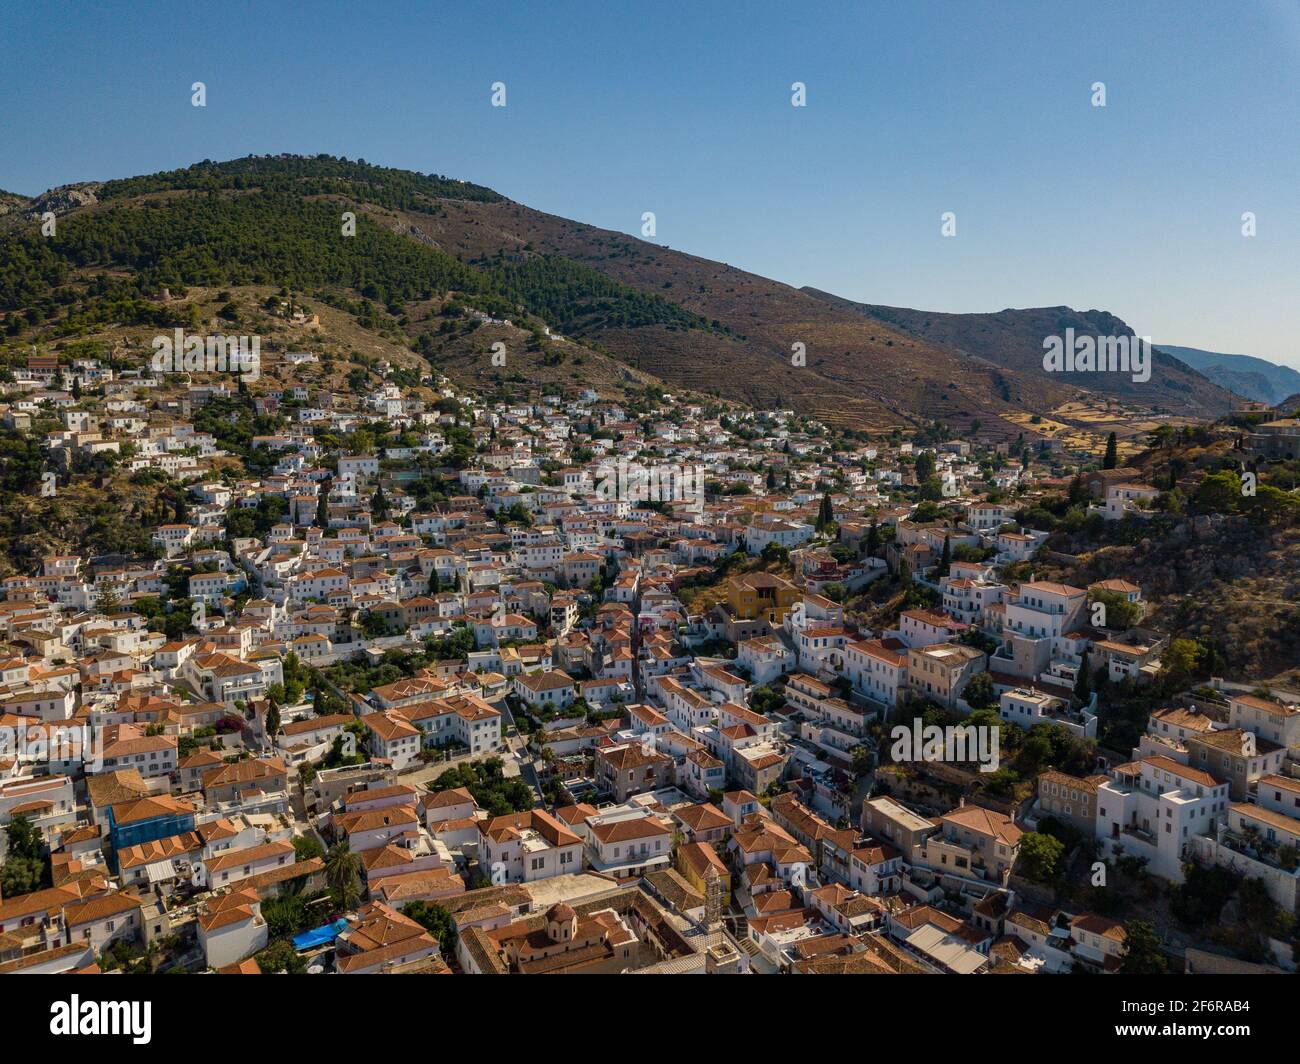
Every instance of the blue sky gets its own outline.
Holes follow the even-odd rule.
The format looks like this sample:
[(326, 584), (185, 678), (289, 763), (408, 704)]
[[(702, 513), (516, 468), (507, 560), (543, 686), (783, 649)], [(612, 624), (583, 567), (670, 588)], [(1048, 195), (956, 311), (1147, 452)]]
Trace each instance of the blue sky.
[[(31, 194), (60, 183), (123, 176), (252, 153), (324, 152), (474, 180), (538, 209), (639, 235), (642, 211), (656, 212), (658, 242), (797, 285), (812, 285), (861, 301), (958, 312), (1060, 304), (1110, 310), (1156, 341), (1257, 355), (1300, 367), (1300, 0), (1152, 3), (958, 2), (575, 2), (72, 5), (7, 1), (0, 9), (0, 188)], [(191, 82), (207, 83), (208, 107), (190, 107)], [(506, 82), (508, 106), (490, 107), (490, 84)], [(793, 81), (807, 83), (807, 108), (789, 105)], [(1092, 82), (1106, 83), (1107, 107), (1090, 106)], [(940, 236), (942, 212), (956, 212), (957, 236)], [(1255, 212), (1257, 236), (1241, 236), (1242, 212)]]

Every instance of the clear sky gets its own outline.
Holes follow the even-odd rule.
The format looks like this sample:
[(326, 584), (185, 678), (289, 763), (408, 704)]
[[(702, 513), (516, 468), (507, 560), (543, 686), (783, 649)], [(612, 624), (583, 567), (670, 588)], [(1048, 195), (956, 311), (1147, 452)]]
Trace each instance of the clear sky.
[[(1300, 367), (1300, 0), (1141, 2), (815, 0), (387, 3), (4, 3), (0, 7), (0, 188), (32, 195), (58, 183), (124, 176), (253, 153), (323, 152), (473, 180), (538, 209), (638, 235), (644, 210), (657, 214), (656, 241), (797, 285), (813, 285), (856, 300), (955, 312), (1050, 305), (1108, 309), (1157, 341), (1255, 355)], [(207, 108), (190, 106), (192, 82), (206, 82)], [(492, 82), (507, 84), (507, 107), (490, 106)], [(807, 107), (791, 107), (792, 82), (807, 84)], [(942, 212), (956, 212), (956, 237), (940, 236)], [(1105, 82), (1107, 107), (1091, 106), (1092, 83)], [(1241, 236), (1244, 211), (1256, 214), (1257, 236)]]

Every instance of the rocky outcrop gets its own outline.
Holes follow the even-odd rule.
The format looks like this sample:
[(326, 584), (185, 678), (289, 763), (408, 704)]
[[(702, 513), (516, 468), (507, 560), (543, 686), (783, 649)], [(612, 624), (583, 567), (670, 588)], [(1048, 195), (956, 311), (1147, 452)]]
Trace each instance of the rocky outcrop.
[(64, 185), (47, 191), (31, 202), (28, 213), (29, 217), (35, 218), (52, 210), (56, 215), (66, 213), (80, 207), (92, 205), (98, 202), (97, 192), (100, 187), (99, 183), (85, 183)]

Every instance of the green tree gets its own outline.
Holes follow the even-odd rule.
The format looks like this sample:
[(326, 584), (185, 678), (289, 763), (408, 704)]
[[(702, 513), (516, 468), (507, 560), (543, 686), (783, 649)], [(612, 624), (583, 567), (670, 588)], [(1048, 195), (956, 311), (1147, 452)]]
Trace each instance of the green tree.
[(115, 588), (111, 583), (106, 581), (98, 587), (95, 599), (95, 607), (98, 612), (104, 614), (111, 614), (117, 612), (121, 606), (120, 598)]
[(832, 501), (828, 492), (823, 494), (820, 504), (818, 516), (816, 520), (816, 531), (822, 533), (834, 523), (833, 506)]
[(51, 886), (50, 872), (45, 855), (45, 847), (40, 832), (24, 814), (18, 813), (13, 816), (6, 830), (8, 847), (7, 857), (0, 871), (0, 897), (6, 898), (28, 893)]
[(1167, 971), (1166, 960), (1160, 948), (1160, 942), (1153, 924), (1145, 920), (1132, 920), (1125, 927), (1125, 939), (1121, 954), (1120, 971), (1125, 974), (1138, 974), (1142, 975), (1163, 974)]
[(963, 690), (962, 696), (973, 709), (980, 709), (996, 706), (998, 702), (991, 674), (986, 670), (973, 674)]
[(276, 974), (282, 972), (293, 974), (302, 974), (306, 969), (305, 963), (291, 943), (285, 939), (273, 943), (254, 957), (263, 974)]
[(1081, 656), (1077, 675), (1073, 690), (1074, 697), (1081, 703), (1086, 705), (1089, 701), (1091, 696), (1091, 672), (1089, 664), (1090, 650), (1086, 646)]
[(1106, 448), (1103, 463), (1103, 468), (1108, 470), (1117, 468), (1118, 463), (1117, 440), (1117, 436), (1115, 432), (1111, 432), (1107, 437)]
[(1063, 872), (1062, 860), (1065, 848), (1061, 841), (1047, 834), (1036, 832), (1028, 832), (1021, 837), (1017, 865), (1019, 873), (1030, 879), (1042, 883), (1054, 883), (1058, 881)]
[(361, 864), (359, 856), (353, 852), (347, 842), (339, 842), (332, 846), (326, 855), (325, 876), (337, 904), (345, 910), (351, 908), (360, 897), (360, 876)]
[(880, 549), (881, 543), (881, 537), (877, 521), (873, 519), (868, 530), (865, 550), (866, 556), (873, 557), (877, 555)]
[(1088, 592), (1089, 603), (1103, 603), (1105, 608), (1101, 626), (1110, 629), (1126, 629), (1138, 623), (1142, 616), (1142, 607), (1136, 603), (1129, 601), (1122, 592), (1098, 589)]
[(1201, 654), (1200, 648), (1194, 641), (1186, 639), (1173, 639), (1163, 655), (1161, 668), (1158, 678), (1163, 690), (1170, 693), (1184, 689), (1191, 681), (1198, 668)]
[(273, 745), (281, 727), (281, 716), (280, 709), (275, 699), (268, 699), (268, 707), (265, 714), (264, 726), (268, 739)]
[(401, 912), (421, 925), (438, 941), (440, 949), (444, 957), (451, 955), (455, 949), (457, 933), (455, 922), (448, 911), (435, 903), (416, 901), (403, 906)]
[(1203, 513), (1230, 514), (1236, 512), (1242, 501), (1242, 479), (1232, 470), (1222, 470), (1205, 477), (1194, 493), (1193, 504), (1197, 510)]
[(295, 852), (295, 860), (301, 862), (325, 856), (325, 848), (316, 836), (299, 835), (293, 837), (292, 842)]

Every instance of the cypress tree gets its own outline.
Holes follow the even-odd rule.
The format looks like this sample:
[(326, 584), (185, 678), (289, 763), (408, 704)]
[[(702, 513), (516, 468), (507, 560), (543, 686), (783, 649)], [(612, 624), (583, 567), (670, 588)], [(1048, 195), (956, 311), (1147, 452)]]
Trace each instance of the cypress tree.
[(1106, 446), (1105, 456), (1103, 462), (1103, 469), (1116, 469), (1118, 460), (1117, 453), (1117, 437), (1115, 432), (1111, 432), (1108, 436)]

